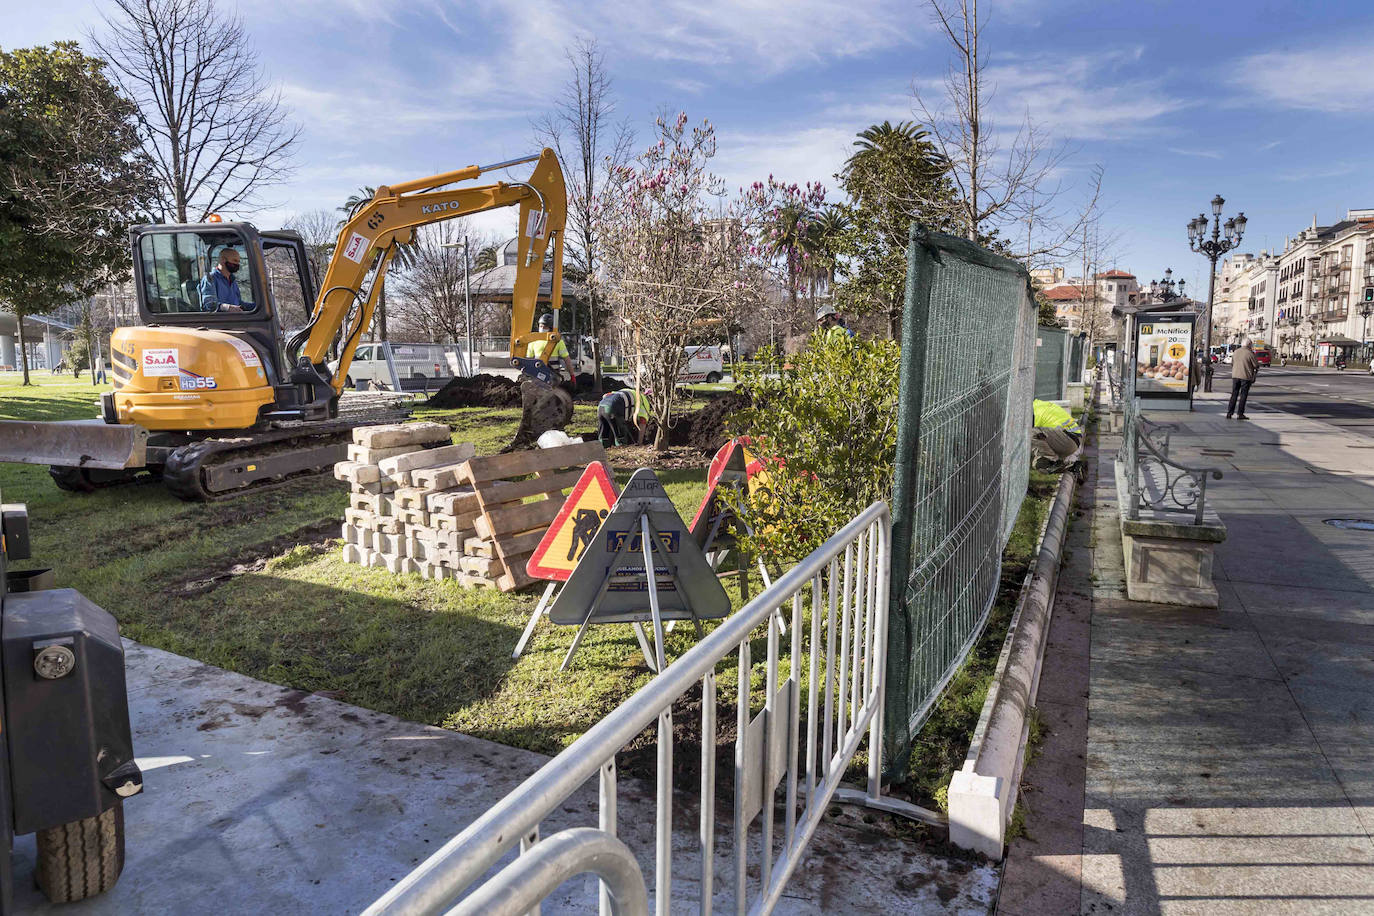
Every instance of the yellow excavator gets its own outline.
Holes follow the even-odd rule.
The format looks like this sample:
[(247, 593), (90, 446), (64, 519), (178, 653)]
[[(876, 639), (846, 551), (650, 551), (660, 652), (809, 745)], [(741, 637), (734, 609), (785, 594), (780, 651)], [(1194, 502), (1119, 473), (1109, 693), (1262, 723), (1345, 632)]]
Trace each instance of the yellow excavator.
[[(531, 443), (544, 430), (562, 428), (571, 417), (573, 401), (548, 363), (524, 356), (531, 341), (548, 340), (544, 353), (553, 355), (558, 339), (556, 310), (552, 333), (532, 330), (542, 270), (552, 244), (551, 307), (560, 308), (566, 199), (564, 178), (554, 151), (547, 149), (536, 155), (383, 186), (344, 223), (318, 292), (300, 235), (289, 231), (260, 231), (247, 222), (142, 225), (131, 228), (134, 276), (141, 326), (116, 328), (111, 339), (114, 390), (103, 395), (99, 419), (68, 422), (0, 421), (0, 461), (47, 464), (58, 487), (81, 491), (128, 480), (144, 472), (157, 476), (180, 498), (203, 500), (273, 485), (299, 476), (324, 472), (344, 457), (351, 429), (367, 420), (340, 415), (339, 402), (356, 348), (368, 330), (396, 246), (410, 242), (416, 227), (501, 207), (518, 206), (519, 224), (509, 352), (512, 367), (521, 369), (524, 415), (516, 443)], [(289, 300), (314, 303), (309, 322), (296, 332), (282, 332), (283, 305)], [(535, 162), (530, 179), (462, 186), (487, 172)], [(336, 347), (339, 360), (331, 370), (330, 355)]]

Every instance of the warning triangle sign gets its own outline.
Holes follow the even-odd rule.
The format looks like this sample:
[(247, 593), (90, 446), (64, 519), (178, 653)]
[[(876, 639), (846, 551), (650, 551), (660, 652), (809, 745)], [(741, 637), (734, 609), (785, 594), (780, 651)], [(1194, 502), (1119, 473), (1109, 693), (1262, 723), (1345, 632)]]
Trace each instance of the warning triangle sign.
[(570, 493), (560, 511), (529, 558), (526, 571), (531, 577), (566, 582), (584, 552), (594, 539), (601, 524), (617, 501), (617, 492), (606, 465), (598, 461), (588, 466)]
[(641, 468), (634, 473), (548, 612), (550, 621), (560, 624), (614, 623), (652, 621), (648, 566), (652, 569), (654, 591), (662, 620), (722, 618), (730, 614), (730, 599), (652, 470)]

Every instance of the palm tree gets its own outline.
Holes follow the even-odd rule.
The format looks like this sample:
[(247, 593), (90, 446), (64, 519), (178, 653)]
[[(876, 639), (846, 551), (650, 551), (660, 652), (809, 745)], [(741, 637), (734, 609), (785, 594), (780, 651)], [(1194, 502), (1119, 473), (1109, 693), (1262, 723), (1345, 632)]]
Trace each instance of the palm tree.
[(810, 274), (812, 278), (814, 300), (814, 284), (821, 279), (825, 280), (827, 293), (833, 300), (837, 268), (837, 253), (842, 235), (851, 227), (851, 219), (843, 209), (836, 205), (829, 205), (811, 219), (804, 243), (810, 255)]
[(499, 258), (499, 251), (501, 246), (493, 244), (484, 247), (480, 249), (473, 261), (473, 270), (488, 270), (497, 266)]
[[(336, 209), (344, 216), (338, 221), (338, 226), (341, 230), (343, 225), (375, 197), (375, 188), (365, 185), (345, 200), (344, 204)], [(414, 241), (413, 237), (410, 243), (398, 243), (394, 245), (390, 263), (403, 270), (413, 268), (415, 264)], [(387, 326), (386, 290), (383, 284), (378, 297), (377, 314), (378, 338), (384, 342), (388, 339)]]
[(799, 283), (807, 269), (811, 257), (805, 247), (811, 219), (816, 215), (799, 203), (789, 203), (779, 208), (775, 213), (765, 246), (767, 252), (771, 257), (783, 259), (794, 327), (796, 322)]

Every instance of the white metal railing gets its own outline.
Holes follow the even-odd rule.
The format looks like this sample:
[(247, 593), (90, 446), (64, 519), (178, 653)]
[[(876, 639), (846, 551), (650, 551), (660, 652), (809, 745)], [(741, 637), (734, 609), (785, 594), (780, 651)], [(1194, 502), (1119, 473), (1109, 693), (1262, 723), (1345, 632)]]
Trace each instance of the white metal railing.
[[(866, 735), (869, 751), (866, 791), (846, 790), (844, 798), (928, 820), (931, 813), (879, 795), (888, 611), (891, 521), (888, 505), (879, 501), (869, 507), (444, 846), (369, 907), (366, 914), (429, 914), (443, 911), (466, 893), (486, 906), (518, 899), (500, 912), (526, 910), (555, 889), (570, 874), (591, 870), (601, 876), (601, 913), (634, 912), (636, 906), (585, 861), (618, 840), (616, 754), (656, 721), (658, 729), (653, 902), (658, 915), (690, 907), (709, 915), (715, 902), (717, 664), (734, 654), (738, 663), (733, 812), (727, 819), (734, 869), (729, 878), (735, 912), (769, 913), (777, 903)], [(673, 899), (673, 705), (699, 684), (701, 691), (701, 755), (695, 850), (700, 858), (695, 904)], [(584, 828), (577, 841), (562, 840), (567, 867), (533, 867), (521, 862), (550, 841), (539, 841), (540, 825), (593, 776), (600, 780), (598, 829)], [(767, 639), (763, 690), (752, 684), (751, 640)], [(783, 635), (767, 622), (790, 607), (786, 677), (779, 679)], [(521, 856), (473, 890), (472, 885), (517, 844)], [(756, 880), (751, 880), (750, 854), (757, 858)], [(761, 698), (762, 710), (751, 718), (751, 709)], [(781, 847), (775, 840), (781, 821)]]

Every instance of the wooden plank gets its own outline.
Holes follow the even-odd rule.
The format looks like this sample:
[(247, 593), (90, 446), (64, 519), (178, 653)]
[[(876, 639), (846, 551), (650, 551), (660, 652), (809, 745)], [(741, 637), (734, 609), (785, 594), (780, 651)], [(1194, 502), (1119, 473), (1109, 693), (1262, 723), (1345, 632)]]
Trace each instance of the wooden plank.
[(492, 545), (492, 555), (503, 558), (509, 563), (513, 557), (531, 553), (538, 545), (543, 536), (545, 529), (541, 527), (532, 531), (516, 535), (503, 537), (493, 541), (483, 542)]
[(506, 562), (506, 572), (498, 580), (497, 584), (499, 589), (504, 592), (513, 591), (527, 586), (536, 582), (543, 582), (528, 575), (525, 567), (532, 552), (509, 558)]
[(546, 528), (555, 518), (565, 499), (561, 496), (546, 499), (536, 502), (514, 505), (508, 508), (499, 508), (478, 516), (474, 523), (474, 527), (479, 537), (498, 539), (537, 528)]
[(500, 504), (523, 499), (540, 494), (562, 496), (564, 490), (569, 489), (576, 484), (585, 469), (578, 469), (564, 472), (543, 472), (537, 477), (519, 481), (496, 481), (476, 485), (474, 489), (484, 509), (489, 511)]
[(594, 461), (609, 462), (604, 448), (599, 442), (589, 442), (547, 449), (535, 449), (470, 459), (464, 466), (461, 477), (466, 482), (475, 484), (504, 478), (521, 477), (540, 471), (586, 465)]

